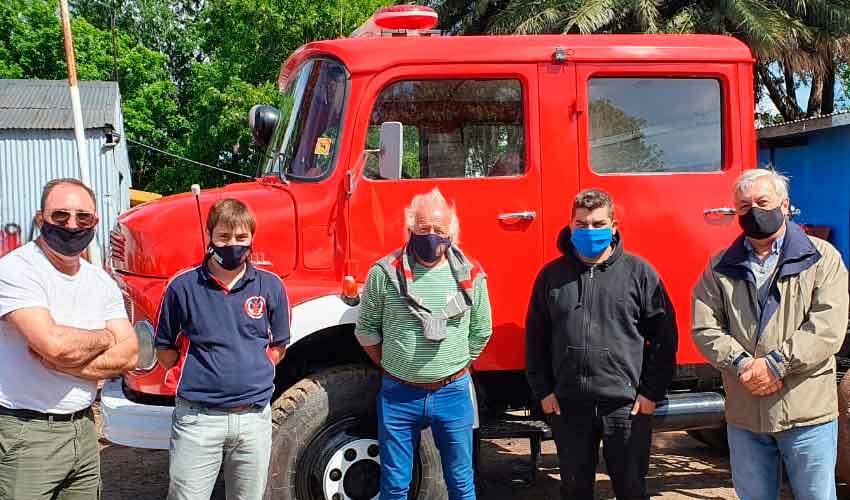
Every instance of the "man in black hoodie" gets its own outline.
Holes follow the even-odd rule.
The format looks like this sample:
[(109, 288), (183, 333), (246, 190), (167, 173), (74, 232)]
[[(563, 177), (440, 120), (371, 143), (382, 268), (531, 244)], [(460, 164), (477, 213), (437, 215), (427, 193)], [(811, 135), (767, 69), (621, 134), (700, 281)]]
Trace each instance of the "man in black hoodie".
[(674, 372), (677, 337), (675, 314), (665, 289), (656, 271), (640, 257), (624, 252), (610, 196), (602, 190), (587, 190), (578, 194), (573, 205), (571, 224), (560, 233), (558, 244), (563, 255), (545, 266), (536, 279), (526, 319), (527, 375), (532, 391), (551, 420), (560, 461), (563, 499), (592, 500), (600, 439), (603, 444), (603, 453), (617, 499), (648, 499), (646, 485), (653, 414), (657, 403), (663, 399)]

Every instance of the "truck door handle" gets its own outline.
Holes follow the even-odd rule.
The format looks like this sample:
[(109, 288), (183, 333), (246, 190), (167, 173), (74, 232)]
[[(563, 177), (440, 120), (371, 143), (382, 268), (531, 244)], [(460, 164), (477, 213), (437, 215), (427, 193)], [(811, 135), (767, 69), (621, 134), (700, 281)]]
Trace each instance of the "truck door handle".
[(535, 211), (523, 211), (521, 212), (516, 212), (500, 214), (498, 217), (500, 221), (515, 220), (534, 220), (537, 215)]
[(736, 215), (737, 211), (733, 208), (727, 207), (720, 207), (718, 208), (713, 208), (704, 210), (703, 215)]

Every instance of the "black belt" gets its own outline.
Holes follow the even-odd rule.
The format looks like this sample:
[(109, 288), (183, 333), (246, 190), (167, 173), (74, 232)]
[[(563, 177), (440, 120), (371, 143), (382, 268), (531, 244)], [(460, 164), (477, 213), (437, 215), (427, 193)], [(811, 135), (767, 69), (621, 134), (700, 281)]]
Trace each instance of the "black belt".
[(91, 407), (71, 413), (65, 414), (58, 414), (44, 413), (32, 410), (20, 409), (11, 409), (0, 406), (0, 415), (4, 415), (13, 416), (20, 419), (29, 420), (41, 420), (59, 422), (65, 422), (77, 420), (91, 415)]

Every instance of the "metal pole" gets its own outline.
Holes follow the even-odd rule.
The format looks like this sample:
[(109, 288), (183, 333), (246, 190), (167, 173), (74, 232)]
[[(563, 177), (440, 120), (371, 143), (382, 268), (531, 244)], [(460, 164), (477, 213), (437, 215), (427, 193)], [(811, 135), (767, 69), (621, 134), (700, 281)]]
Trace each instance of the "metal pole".
[[(60, 11), (63, 28), (65, 53), (68, 70), (68, 78), (74, 124), (74, 128), (80, 171), (80, 179), (85, 185), (92, 187), (82, 115), (79, 89), (77, 79), (71, 26), (67, 0), (60, 0)], [(89, 260), (96, 265), (102, 265), (102, 258), (97, 236), (88, 247)]]

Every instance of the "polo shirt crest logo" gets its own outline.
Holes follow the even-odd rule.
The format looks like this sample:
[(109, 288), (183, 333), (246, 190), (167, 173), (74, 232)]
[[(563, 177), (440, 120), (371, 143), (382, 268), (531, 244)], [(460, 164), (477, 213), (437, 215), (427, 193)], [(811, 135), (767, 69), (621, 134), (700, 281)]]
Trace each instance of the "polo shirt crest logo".
[(260, 296), (252, 296), (245, 300), (244, 307), (245, 311), (248, 316), (254, 319), (261, 319), (265, 313), (266, 307), (266, 302), (264, 297)]

